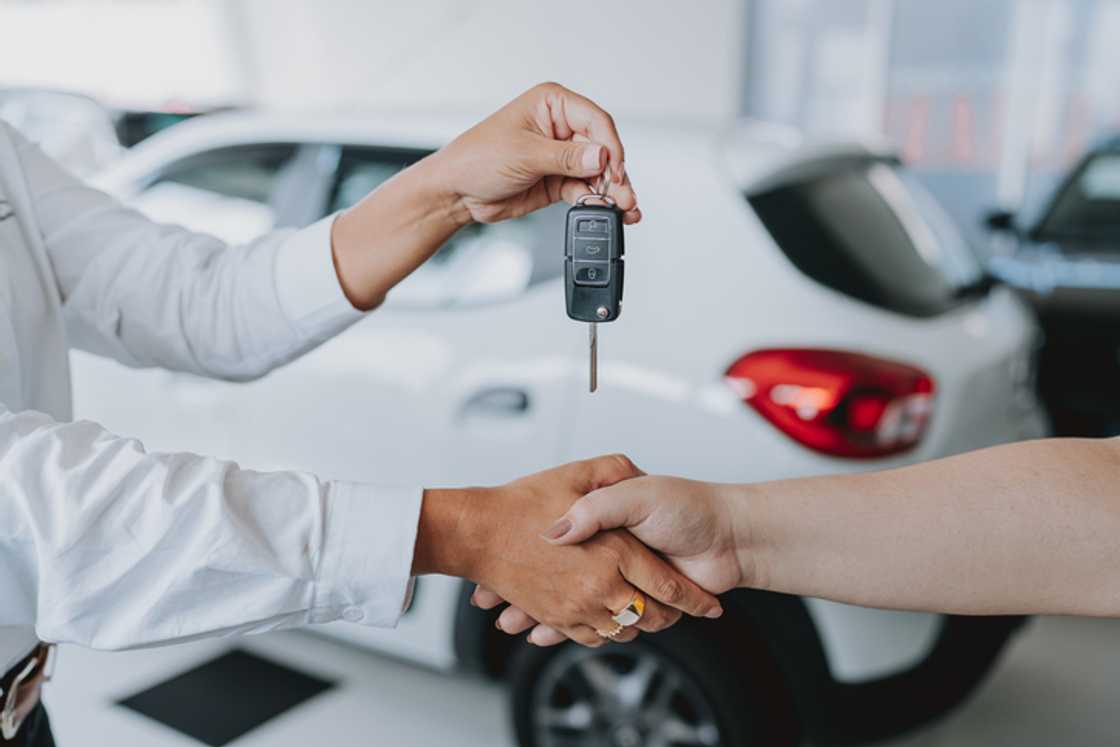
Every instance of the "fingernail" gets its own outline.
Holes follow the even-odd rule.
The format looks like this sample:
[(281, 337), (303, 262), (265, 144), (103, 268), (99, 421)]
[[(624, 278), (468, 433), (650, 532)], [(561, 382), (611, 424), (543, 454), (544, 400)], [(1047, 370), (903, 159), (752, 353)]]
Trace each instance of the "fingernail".
[(711, 619), (718, 619), (723, 615), (723, 611), (722, 607), (715, 607), (710, 609), (705, 613), (704, 617)]
[(478, 607), (478, 604), (476, 599), (474, 595), (472, 593), (472, 595), (469, 599), (469, 601), (470, 605), (474, 607)]
[(560, 539), (572, 529), (572, 524), (570, 520), (566, 518), (561, 518), (542, 534), (543, 538), (550, 541), (556, 541)]
[(599, 172), (602, 168), (603, 147), (599, 146), (588, 146), (584, 151), (582, 159), (584, 168), (589, 171)]
[(500, 619), (499, 619), (495, 621), (495, 626), (497, 630), (504, 632), (504, 631), (501, 624)]

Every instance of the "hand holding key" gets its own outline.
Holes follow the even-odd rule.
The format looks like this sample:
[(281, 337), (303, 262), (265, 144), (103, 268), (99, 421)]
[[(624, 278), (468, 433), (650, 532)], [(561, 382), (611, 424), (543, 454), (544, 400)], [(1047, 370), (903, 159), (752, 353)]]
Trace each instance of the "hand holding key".
[(555, 83), (544, 83), (532, 88), (466, 132), (436, 154), (444, 174), (452, 181), (456, 193), (474, 221), (488, 223), (518, 217), (561, 200), (574, 204), (591, 190), (589, 185), (608, 172), (611, 184), (608, 194), (622, 212), (626, 224), (637, 223), (642, 217), (624, 167), (624, 149), (612, 117), (594, 102)]
[(521, 216), (563, 199), (572, 204), (592, 190), (590, 185), (608, 172), (612, 183), (607, 193), (622, 212), (622, 221), (629, 225), (642, 219), (634, 192), (625, 172), (623, 146), (611, 116), (592, 101), (552, 82), (532, 88), (434, 153), (394, 176), (334, 220), (331, 237), (336, 269), (345, 296), (357, 308), (369, 311), (382, 303), (389, 291), (431, 257), (458, 229), (471, 222), (491, 223)]

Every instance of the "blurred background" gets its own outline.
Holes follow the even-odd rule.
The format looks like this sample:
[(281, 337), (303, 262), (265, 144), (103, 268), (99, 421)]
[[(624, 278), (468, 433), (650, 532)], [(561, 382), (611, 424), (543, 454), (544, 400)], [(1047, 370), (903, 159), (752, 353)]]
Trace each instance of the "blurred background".
[[(629, 3), (609, 3), (595, 10), (595, 34), (583, 13), (564, 14), (539, 3), (422, 2), (405, 4), (232, 1), (60, 2), (53, 0), (4, 0), (5, 43), (0, 51), (5, 85), (53, 88), (89, 94), (112, 109), (129, 144), (147, 130), (129, 130), (129, 113), (154, 112), (149, 129), (174, 121), (174, 115), (230, 107), (292, 108), (331, 111), (377, 108), (484, 114), (534, 82), (556, 79), (610, 105), (619, 115), (680, 122), (722, 124), (744, 115), (795, 126), (809, 133), (887, 136), (961, 223), (974, 227), (979, 205), (1017, 205), (1044, 196), (1067, 166), (1081, 155), (1095, 134), (1120, 123), (1120, 93), (1115, 84), (1116, 53), (1111, 43), (1120, 28), (1120, 7), (1110, 0), (948, 0), (936, 4), (890, 0), (762, 0), (709, 3), (685, 23), (671, 4), (645, 3), (639, 24)], [(682, 45), (680, 57), (664, 50)]]
[[(254, 468), (301, 468), (338, 478), (425, 484), (493, 483), (586, 454), (625, 450), (647, 469), (715, 479), (754, 480), (895, 466), (1025, 437), (1120, 435), (1120, 0), (711, 0), (701, 3), (624, 0), (573, 5), (518, 0), (0, 0), (0, 115), (78, 173), (152, 216), (242, 242), (270, 229), (303, 226), (343, 208), (534, 83), (552, 79), (590, 96), (617, 116), (647, 220), (628, 233), (627, 316), (604, 329), (602, 392), (588, 399), (582, 330), (562, 314), (562, 210), (460, 233), (369, 319), (294, 365), (249, 385), (132, 369), (75, 353), (77, 412), (153, 446), (230, 456)], [(426, 578), (397, 632), (346, 625), (116, 655), (67, 649), (47, 697), (61, 745), (282, 745), (336, 738), (372, 744), (552, 745), (1107, 744), (1119, 733), (1110, 691), (1120, 660), (1120, 630), (1113, 621), (972, 619), (870, 610), (748, 592), (730, 595), (728, 620), (685, 625), (625, 650), (535, 652), (492, 632), (492, 618), (466, 605), (469, 588), (454, 579)], [(720, 268), (701, 284), (687, 281), (699, 266)]]

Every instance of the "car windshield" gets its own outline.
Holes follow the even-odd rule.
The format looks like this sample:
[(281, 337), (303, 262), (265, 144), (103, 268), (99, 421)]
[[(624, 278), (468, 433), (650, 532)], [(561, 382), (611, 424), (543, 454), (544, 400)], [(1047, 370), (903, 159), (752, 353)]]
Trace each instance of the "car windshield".
[(1039, 240), (1120, 241), (1120, 153), (1102, 153), (1092, 157), (1083, 164), (1060, 192), (1049, 211), (1034, 233)]

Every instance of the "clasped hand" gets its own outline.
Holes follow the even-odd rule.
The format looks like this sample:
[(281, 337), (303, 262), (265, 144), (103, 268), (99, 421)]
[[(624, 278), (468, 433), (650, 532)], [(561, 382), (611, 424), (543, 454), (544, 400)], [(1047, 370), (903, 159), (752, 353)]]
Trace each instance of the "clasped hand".
[(616, 455), (578, 462), (536, 474), (496, 488), (426, 491), (414, 569), (418, 573), (439, 571), (472, 579), (513, 605), (498, 626), (516, 633), (521, 618), (546, 626), (550, 634), (593, 647), (604, 643), (603, 634), (616, 626), (611, 617), (628, 605), (637, 589), (643, 592), (648, 602), (640, 621), (612, 639), (629, 642), (641, 631), (654, 632), (670, 627), (684, 614), (716, 618), (723, 612), (718, 600), (675, 569), (630, 533), (622, 530), (602, 532), (578, 545), (566, 546), (551, 542), (541, 535), (581, 497), (598, 489), (642, 474), (626, 457)]
[[(599, 484), (568, 507), (544, 533), (543, 540), (559, 548), (587, 546), (625, 530), (628, 537), (658, 551), (658, 558), (683, 575), (682, 589), (698, 588), (715, 595), (736, 587), (759, 584), (759, 572), (754, 554), (745, 553), (750, 534), (741, 515), (731, 511), (728, 497), (722, 493), (724, 486), (669, 477), (646, 476), (623, 457), (612, 457), (624, 461), (628, 468), (609, 474), (610, 479)], [(511, 635), (532, 629), (527, 640), (541, 646), (554, 645), (573, 637), (498, 588), (484, 582), (474, 593), (471, 603), (488, 610), (508, 601), (512, 603), (498, 617), (498, 627)], [(718, 617), (720, 610), (711, 607), (705, 617)], [(669, 583), (672, 577), (664, 576), (658, 583)], [(661, 627), (652, 626), (641, 630), (655, 630)], [(690, 608), (672, 605), (691, 613)], [(634, 585), (645, 589), (637, 579)]]

